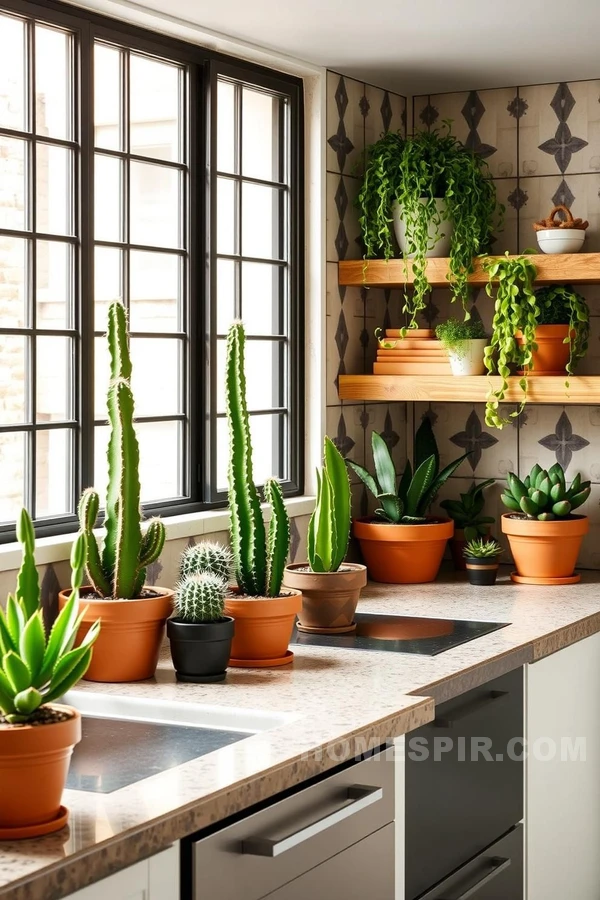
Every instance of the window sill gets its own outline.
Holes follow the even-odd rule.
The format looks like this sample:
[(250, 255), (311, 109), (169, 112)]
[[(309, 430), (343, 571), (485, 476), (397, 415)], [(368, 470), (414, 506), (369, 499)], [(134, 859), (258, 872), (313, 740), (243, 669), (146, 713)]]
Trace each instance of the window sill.
[[(229, 530), (230, 516), (228, 510), (215, 510), (165, 518), (168, 541), (190, 537), (194, 537)], [(38, 566), (68, 560), (75, 533), (36, 539), (36, 562)], [(0, 572), (18, 569), (21, 562), (21, 549), (17, 542), (0, 545)], [(284, 502), (290, 517), (310, 515), (314, 508), (315, 496), (291, 497)], [(263, 508), (267, 519), (269, 507), (265, 504)]]

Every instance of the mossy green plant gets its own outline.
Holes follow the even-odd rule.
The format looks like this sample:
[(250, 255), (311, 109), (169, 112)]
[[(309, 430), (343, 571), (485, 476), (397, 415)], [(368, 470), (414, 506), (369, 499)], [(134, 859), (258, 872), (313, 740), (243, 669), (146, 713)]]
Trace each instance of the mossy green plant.
[(452, 317), (436, 326), (435, 333), (437, 338), (448, 352), (452, 352), (459, 359), (464, 357), (468, 348), (468, 342), (472, 340), (480, 340), (486, 338), (485, 329), (480, 319), (471, 319), (467, 321), (458, 320), (457, 318)]

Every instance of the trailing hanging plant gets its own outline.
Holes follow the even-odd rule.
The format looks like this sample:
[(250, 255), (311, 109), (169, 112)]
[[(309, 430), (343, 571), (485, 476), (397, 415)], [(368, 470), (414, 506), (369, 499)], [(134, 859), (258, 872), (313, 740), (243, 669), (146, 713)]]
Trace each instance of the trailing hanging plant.
[(460, 321), (455, 318), (449, 318), (447, 321), (438, 325), (435, 330), (436, 336), (441, 342), (446, 350), (453, 353), (460, 358), (464, 356), (467, 350), (467, 341), (486, 339), (485, 329), (480, 319), (473, 319), (469, 321)]
[[(449, 279), (454, 300), (459, 297), (465, 309), (468, 293), (468, 277), (473, 269), (473, 257), (488, 250), (495, 225), (496, 213), (504, 209), (497, 206), (495, 186), (486, 161), (468, 149), (451, 134), (450, 122), (445, 122), (446, 132), (420, 132), (407, 139), (396, 133), (388, 133), (366, 150), (363, 183), (357, 200), (366, 259), (383, 256), (387, 260), (395, 255), (392, 224), (392, 207), (395, 201), (400, 205), (406, 226), (407, 251), (413, 258), (414, 291), (411, 296), (405, 296), (404, 310), (409, 318), (409, 327), (416, 327), (416, 316), (425, 306), (425, 297), (430, 288), (427, 278), (425, 254), (428, 248), (430, 223), (434, 225), (436, 238), (440, 237), (439, 227), (444, 219), (452, 220), (453, 230), (450, 244)], [(441, 212), (435, 202), (443, 199)]]
[(577, 363), (584, 357), (587, 350), (590, 331), (589, 317), (590, 313), (587, 301), (568, 284), (552, 284), (539, 289), (534, 293), (540, 312), (538, 319), (538, 325), (569, 325), (569, 332), (565, 340), (570, 346), (569, 361), (566, 368), (569, 375), (572, 375)]

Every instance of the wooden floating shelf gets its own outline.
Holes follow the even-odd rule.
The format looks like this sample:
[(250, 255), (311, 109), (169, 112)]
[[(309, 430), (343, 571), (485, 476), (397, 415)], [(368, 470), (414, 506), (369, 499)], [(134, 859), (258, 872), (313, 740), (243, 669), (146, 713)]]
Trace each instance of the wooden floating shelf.
[[(373, 287), (388, 287), (410, 285), (414, 282), (411, 262), (400, 259), (376, 260), (348, 260), (339, 262), (339, 285), (344, 286)], [(536, 254), (533, 258), (538, 271), (536, 283), (542, 285), (557, 282), (567, 282), (575, 284), (585, 284), (600, 283), (600, 253), (579, 253), (575, 254)], [(449, 260), (445, 258), (432, 258), (427, 260), (427, 278), (432, 287), (448, 287)], [(484, 287), (488, 281), (488, 274), (483, 270), (482, 259), (476, 259), (474, 263), (474, 272), (469, 278), (469, 283), (477, 287)]]
[[(502, 380), (497, 376), (434, 376), (362, 375), (340, 375), (339, 380), (339, 396), (341, 400), (356, 401), (404, 401), (485, 402), (490, 388), (498, 389)], [(528, 379), (528, 402), (546, 404), (600, 404), (600, 376), (569, 377), (569, 389), (565, 387), (566, 376), (539, 376), (531, 375)], [(523, 396), (518, 377), (511, 377), (504, 403), (520, 402)]]

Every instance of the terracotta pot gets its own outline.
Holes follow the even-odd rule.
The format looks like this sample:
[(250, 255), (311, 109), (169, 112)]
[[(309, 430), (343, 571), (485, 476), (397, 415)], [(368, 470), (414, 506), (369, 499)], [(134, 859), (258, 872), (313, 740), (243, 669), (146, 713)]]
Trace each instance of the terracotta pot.
[(507, 535), (518, 575), (531, 578), (551, 579), (555, 578), (562, 579), (573, 575), (583, 538), (589, 530), (589, 520), (587, 516), (574, 515), (567, 519), (550, 521), (541, 521), (518, 517), (513, 514), (503, 514), (501, 518), (502, 531)]
[[(568, 324), (562, 325), (538, 325), (535, 332), (535, 338), (538, 348), (533, 354), (532, 367), (531, 371), (535, 374), (561, 374), (565, 372), (570, 356), (570, 345), (563, 343), (569, 332)], [(517, 331), (515, 336), (519, 346), (523, 345), (522, 331)], [(576, 332), (571, 331), (572, 338)]]
[(261, 666), (277, 665), (292, 659), (292, 655), (287, 652), (297, 613), (302, 609), (302, 596), (299, 591), (288, 589), (284, 595), (272, 598), (241, 597), (237, 588), (229, 588), (235, 596), (227, 598), (225, 604), (225, 614), (234, 618), (235, 622), (230, 661), (231, 665), (242, 666), (246, 663), (252, 667)]
[[(92, 623), (100, 618), (102, 623), (99, 635), (94, 645), (91, 663), (84, 680), (107, 683), (132, 682), (147, 679), (154, 675), (164, 634), (165, 623), (172, 611), (173, 591), (169, 589), (145, 587), (145, 591), (156, 591), (156, 596), (131, 600), (84, 599), (87, 593), (93, 593), (93, 588), (86, 586), (81, 589), (81, 608), (87, 607), (82, 624), (78, 632), (77, 643), (81, 641)], [(63, 607), (72, 591), (66, 590), (59, 593), (59, 607)]]
[(308, 562), (289, 565), (285, 569), (283, 582), (286, 587), (297, 589), (302, 592), (302, 609), (299, 615), (298, 629), (317, 633), (346, 633), (355, 630), (354, 617), (361, 590), (367, 584), (367, 571), (365, 566), (359, 564), (343, 563), (340, 571), (324, 573), (311, 572)]
[(378, 582), (410, 584), (432, 582), (437, 576), (447, 541), (455, 533), (453, 520), (428, 517), (427, 523), (417, 525), (380, 523), (368, 518), (354, 520), (353, 529), (355, 537), (359, 540), (362, 552), (371, 578)]
[(37, 825), (36, 834), (44, 834), (54, 830), (52, 826), (61, 813), (61, 798), (65, 785), (73, 748), (81, 739), (81, 716), (73, 707), (49, 703), (49, 707), (71, 714), (67, 720), (50, 724), (28, 725), (0, 725), (0, 832), (10, 829), (23, 829)]

